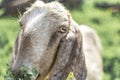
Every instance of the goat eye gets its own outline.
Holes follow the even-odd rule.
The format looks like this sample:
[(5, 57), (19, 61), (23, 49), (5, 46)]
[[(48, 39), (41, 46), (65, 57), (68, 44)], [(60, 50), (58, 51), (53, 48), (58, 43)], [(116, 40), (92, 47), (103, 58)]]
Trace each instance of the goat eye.
[(67, 27), (65, 26), (60, 26), (59, 32), (60, 31), (62, 33), (64, 33), (68, 31)]

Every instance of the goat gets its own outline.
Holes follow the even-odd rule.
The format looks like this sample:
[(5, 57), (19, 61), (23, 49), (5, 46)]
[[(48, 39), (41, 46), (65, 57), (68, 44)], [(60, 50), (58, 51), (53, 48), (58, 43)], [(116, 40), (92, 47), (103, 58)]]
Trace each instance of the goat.
[(48, 80), (66, 80), (66, 79), (70, 72), (73, 72), (76, 79), (77, 80), (102, 80), (102, 71), (103, 73), (102, 66), (102, 62), (100, 54), (101, 50), (101, 45), (100, 40), (96, 32), (91, 28), (84, 25), (78, 25), (72, 18), (69, 12), (58, 2), (45, 3), (41, 1), (37, 0), (32, 6), (32, 7), (27, 10), (23, 15), (20, 20), (20, 24), (21, 28), (15, 43), (11, 64), (11, 68), (13, 73), (16, 74), (20, 72), (20, 67), (25, 67), (32, 71), (33, 68), (37, 68), (40, 76), (35, 80), (44, 80), (49, 75)]

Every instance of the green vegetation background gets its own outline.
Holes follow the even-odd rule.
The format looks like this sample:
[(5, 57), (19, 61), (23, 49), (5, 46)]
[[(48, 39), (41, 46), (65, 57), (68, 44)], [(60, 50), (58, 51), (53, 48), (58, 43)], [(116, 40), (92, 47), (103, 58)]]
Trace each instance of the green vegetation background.
[[(110, 9), (106, 10), (101, 10), (94, 7), (94, 3), (97, 2), (101, 2), (116, 3), (120, 3), (120, 0), (84, 0), (85, 2), (83, 6), (83, 10), (76, 9), (72, 10), (70, 10), (71, 13), (76, 22), (77, 22), (80, 24), (85, 24), (90, 26), (94, 28), (98, 33), (101, 38), (102, 43), (103, 47), (102, 55), (104, 68), (104, 76), (103, 80), (120, 80), (120, 13), (118, 13), (115, 15), (113, 15), (111, 10)], [(4, 76), (6, 68), (6, 64), (10, 62), (10, 58), (12, 53), (12, 49), (18, 32), (20, 27), (19, 28), (18, 19), (11, 17), (7, 16), (3, 18), (0, 18), (0, 80), (4, 80)], [(0, 14), (3, 13), (3, 10), (0, 10)]]

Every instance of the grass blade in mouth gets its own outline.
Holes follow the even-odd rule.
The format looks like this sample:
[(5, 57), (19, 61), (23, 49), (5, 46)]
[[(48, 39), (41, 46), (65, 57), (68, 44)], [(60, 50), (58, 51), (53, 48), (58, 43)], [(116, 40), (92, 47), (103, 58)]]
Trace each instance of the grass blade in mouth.
[(20, 74), (16, 75), (16, 76), (12, 74), (12, 72), (9, 66), (8, 67), (6, 71), (6, 75), (4, 76), (4, 80), (36, 80), (37, 76), (38, 78), (38, 73), (36, 69), (34, 69), (31, 71), (27, 69), (24, 67), (23, 66), (20, 70)]

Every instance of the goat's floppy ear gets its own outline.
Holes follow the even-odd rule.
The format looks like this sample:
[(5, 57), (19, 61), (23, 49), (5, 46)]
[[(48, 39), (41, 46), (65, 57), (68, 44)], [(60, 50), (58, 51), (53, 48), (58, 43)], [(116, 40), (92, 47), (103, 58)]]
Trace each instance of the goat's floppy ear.
[(56, 56), (56, 61), (55, 59), (54, 65), (51, 70), (50, 76), (50, 80), (66, 80), (66, 79), (70, 72), (73, 72), (76, 79), (77, 80), (85, 80), (86, 78), (86, 74), (87, 74), (84, 55), (82, 49), (82, 36), (80, 30), (79, 31), (78, 27), (72, 27), (75, 29), (71, 29), (67, 35), (61, 40), (59, 48)]

